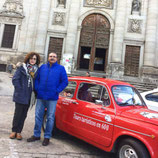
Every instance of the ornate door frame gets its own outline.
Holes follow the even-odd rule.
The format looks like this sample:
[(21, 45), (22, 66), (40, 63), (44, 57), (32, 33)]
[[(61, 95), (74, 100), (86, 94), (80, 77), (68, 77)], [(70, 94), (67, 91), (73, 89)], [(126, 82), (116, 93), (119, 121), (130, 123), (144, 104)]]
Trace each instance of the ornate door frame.
[[(89, 70), (92, 71), (94, 70), (94, 61), (96, 48), (101, 48), (105, 49), (106, 54), (105, 59), (105, 64), (104, 71), (106, 71), (106, 67), (109, 57), (107, 57), (107, 54), (109, 54), (109, 46), (110, 44), (112, 31), (111, 30), (111, 24), (109, 20), (103, 15), (99, 13), (94, 13), (85, 17), (82, 22), (81, 26), (80, 35), (78, 30), (78, 36), (80, 36), (80, 39), (78, 51), (77, 64), (77, 68), (80, 68), (79, 61), (80, 63), (80, 60), (81, 46), (84, 45), (84, 40), (85, 42), (85, 46), (90, 46), (92, 49), (90, 54), (91, 54), (89, 65)], [(91, 25), (91, 29), (92, 30), (88, 29), (87, 34), (90, 36), (86, 39), (83, 39), (82, 36), (82, 34), (86, 33), (86, 30), (84, 33), (84, 29), (85, 28), (89, 25), (86, 26), (86, 24), (90, 24)], [(102, 27), (104, 27), (104, 30), (106, 31), (103, 31)], [(107, 40), (105, 40), (105, 35), (106, 37)], [(82, 26), (85, 25), (84, 27)]]

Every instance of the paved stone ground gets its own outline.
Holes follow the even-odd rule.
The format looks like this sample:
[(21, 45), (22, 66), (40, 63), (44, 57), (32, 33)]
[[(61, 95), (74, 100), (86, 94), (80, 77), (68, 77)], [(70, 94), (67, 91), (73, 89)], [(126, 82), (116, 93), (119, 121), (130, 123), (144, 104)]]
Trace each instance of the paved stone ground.
[(36, 142), (30, 143), (26, 143), (26, 139), (32, 135), (34, 124), (34, 108), (28, 112), (28, 116), (25, 122), (25, 125), (22, 133), (23, 139), (22, 141), (14, 140), (12, 140), (8, 138), (11, 131), (12, 117), (13, 119), (14, 109), (14, 104), (12, 101), (13, 87), (11, 83), (11, 79), (9, 74), (1, 72), (0, 73), (0, 158), (112, 158), (116, 157), (113, 154), (107, 153), (84, 142), (63, 132), (59, 132), (55, 137), (50, 140), (50, 145), (46, 147), (42, 146), (42, 140)]

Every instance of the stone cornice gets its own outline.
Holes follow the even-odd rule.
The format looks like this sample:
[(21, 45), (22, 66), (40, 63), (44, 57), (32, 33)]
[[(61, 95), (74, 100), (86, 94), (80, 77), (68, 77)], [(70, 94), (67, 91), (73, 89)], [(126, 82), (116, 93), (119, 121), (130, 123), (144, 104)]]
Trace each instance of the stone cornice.
[(22, 18), (12, 17), (8, 16), (4, 16), (6, 17), (0, 15), (0, 23), (6, 23), (7, 22), (21, 25), (22, 21)]
[(67, 33), (66, 29), (65, 31), (63, 30), (64, 31), (60, 30), (61, 31), (49, 29), (48, 30), (47, 32), (49, 33), (62, 34), (67, 34)]
[(144, 40), (140, 40), (129, 38), (131, 39), (127, 38), (124, 38), (124, 42), (127, 43), (140, 45), (144, 45), (145, 41)]

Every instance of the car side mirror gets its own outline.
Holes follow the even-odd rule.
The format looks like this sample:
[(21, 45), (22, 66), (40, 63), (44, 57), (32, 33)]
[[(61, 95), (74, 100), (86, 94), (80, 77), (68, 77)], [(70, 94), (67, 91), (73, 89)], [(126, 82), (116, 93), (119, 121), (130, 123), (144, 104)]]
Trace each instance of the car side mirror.
[(99, 105), (103, 105), (103, 101), (99, 100), (95, 100), (95, 104)]

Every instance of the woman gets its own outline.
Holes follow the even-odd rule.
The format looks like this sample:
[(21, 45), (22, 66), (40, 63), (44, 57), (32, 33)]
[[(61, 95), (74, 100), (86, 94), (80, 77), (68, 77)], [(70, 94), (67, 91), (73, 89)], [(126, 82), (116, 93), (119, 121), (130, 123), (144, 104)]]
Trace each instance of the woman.
[(17, 140), (21, 140), (22, 138), (21, 134), (24, 124), (25, 118), (26, 120), (28, 110), (31, 102), (32, 105), (32, 99), (33, 85), (33, 81), (36, 75), (37, 70), (40, 63), (40, 57), (37, 53), (33, 52), (31, 52), (27, 54), (24, 60), (24, 63), (19, 67), (17, 69), (13, 77), (12, 82), (14, 86), (14, 91), (13, 100), (15, 103), (15, 110), (12, 125), (12, 132), (10, 135), (10, 139), (12, 139), (16, 138)]

